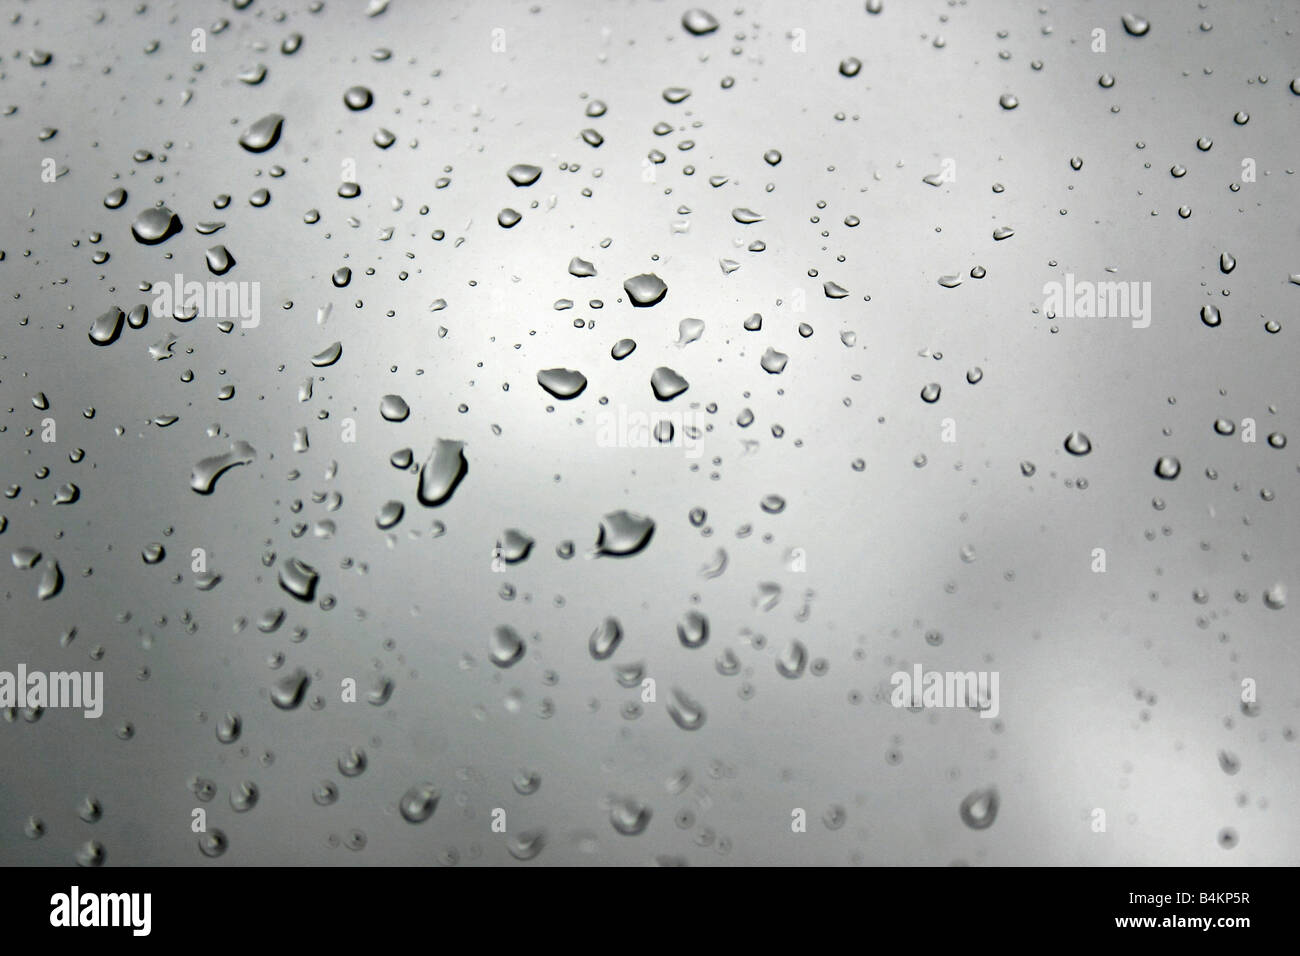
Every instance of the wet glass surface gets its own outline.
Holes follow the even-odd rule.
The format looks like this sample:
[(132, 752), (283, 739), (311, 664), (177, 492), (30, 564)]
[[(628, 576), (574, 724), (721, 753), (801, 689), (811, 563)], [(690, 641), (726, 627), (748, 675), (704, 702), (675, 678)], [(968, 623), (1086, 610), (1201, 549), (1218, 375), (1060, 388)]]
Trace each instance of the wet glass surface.
[[(695, 10), (660, 2), (238, 2), (231, 4), (12, 3), (0, 43), (0, 288), (0, 706), (0, 863), (39, 864), (1295, 864), (1300, 846), (1297, 584), (1296, 317), (1300, 299), (1300, 70), (1296, 3), (1089, 3), (757, 2)], [(33, 707), (20, 672), (102, 680), (98, 718), (51, 696)]]

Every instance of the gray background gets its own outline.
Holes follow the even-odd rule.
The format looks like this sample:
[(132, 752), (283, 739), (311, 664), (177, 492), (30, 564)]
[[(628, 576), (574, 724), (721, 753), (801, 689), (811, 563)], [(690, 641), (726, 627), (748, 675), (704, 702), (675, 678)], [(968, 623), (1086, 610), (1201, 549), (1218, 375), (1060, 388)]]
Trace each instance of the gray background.
[[(1296, 433), (1296, 228), (1300, 4), (1148, 2), (1149, 34), (1127, 36), (1116, 3), (916, 2), (710, 5), (721, 28), (698, 38), (681, 27), (685, 4), (638, 2), (441, 3), (394, 0), (375, 17), (360, 3), (95, 3), (7, 2), (0, 59), (0, 214), (0, 488), (5, 552), (33, 545), (64, 569), (63, 593), (37, 601), (37, 571), (0, 568), (0, 668), (103, 669), (108, 703), (98, 722), (58, 709), (0, 724), (0, 863), (70, 865), (87, 839), (101, 841), (109, 864), (514, 864), (507, 843), (527, 830), (546, 832), (538, 864), (1295, 864), (1300, 858), (1295, 607), (1266, 608), (1264, 589), (1297, 586), (1297, 446), (1269, 448), (1269, 432)], [(217, 241), (239, 260), (227, 279), (261, 283), (262, 326), (224, 335), (210, 316), (184, 324), (159, 314), (106, 349), (86, 340), (96, 315), (151, 300), (140, 282), (207, 277), (202, 252)], [(691, 388), (663, 410), (703, 412), (711, 426), (693, 460), (679, 448), (604, 448), (595, 437), (599, 410), (656, 411), (648, 376), (660, 364), (684, 374)], [(910, 665), (1001, 673), (1001, 718), (890, 707), (888, 675)], [(1044, 317), (1042, 286), (1065, 275), (1152, 283), (1153, 323)], [(464, 440), (470, 473), (447, 505), (427, 510), (388, 454), (408, 445), (422, 461), (438, 437)], [(651, 545), (630, 559), (588, 558), (602, 515), (623, 507), (656, 519)], [(204, 498), (189, 490), (190, 467), (238, 439), (259, 451)], [(160, 200), (181, 215), (185, 231), (157, 247), (132, 240), (132, 218)], [(659, 697), (632, 720), (610, 664), (642, 660)], [(320, 569), (317, 604), (301, 605), (276, 585), (278, 564), (292, 556)], [(287, 117), (279, 145), (257, 156), (237, 146), (240, 130), (271, 111)], [(994, 826), (969, 830), (957, 814), (963, 796), (992, 784), (1001, 796)], [(624, 837), (610, 825), (610, 796), (632, 796), (654, 811), (645, 833)], [(396, 809), (405, 789), (427, 779), (442, 791), (434, 817), (413, 826)], [(269, 702), (273, 682), (299, 666), (313, 674), (307, 703), (286, 713)], [(487, 642), (499, 624), (530, 638), (526, 657), (507, 671), (491, 665)], [(621, 282), (646, 270), (664, 277), (669, 295), (652, 309), (631, 309)], [(829, 664), (824, 676), (781, 677), (774, 660), (792, 639)], [(537, 539), (529, 559), (494, 574), (492, 546), (507, 527)], [(586, 638), (606, 614), (619, 617), (626, 635), (612, 662), (591, 659)], [(570, 403), (542, 392), (537, 370), (579, 368), (589, 387)], [(197, 805), (230, 841), (219, 860), (202, 857), (188, 824)], [(386, 705), (339, 702), (340, 680), (396, 682)], [(707, 708), (704, 727), (683, 732), (666, 712), (675, 685)], [(711, 619), (707, 646), (683, 648), (674, 627), (692, 607)], [(1213, 433), (1218, 417), (1259, 422), (1256, 445)], [(198, 546), (223, 581), (200, 592), (187, 555)], [(233, 813), (228, 793), (250, 779), (262, 794), (252, 812)], [(385, 423), (377, 409), (389, 392), (411, 403), (407, 422)], [(226, 710), (242, 715), (242, 738), (223, 746), (213, 729)], [(338, 199), (341, 163), (355, 159), (361, 198)], [(536, 185), (516, 189), (504, 175), (515, 162), (543, 167)], [(355, 83), (374, 90), (374, 106), (349, 112), (341, 97)], [(370, 767), (344, 779), (336, 759), (359, 745)], [(1091, 436), (1093, 453), (1071, 458), (1061, 444), (1074, 428)], [(408, 510), (390, 534), (373, 521), (390, 498)], [(523, 797), (511, 785), (520, 767), (540, 773), (540, 790)], [(1241, 713), (1241, 679), (1259, 682), (1259, 714)], [(338, 339), (342, 361), (317, 371), (309, 357)], [(780, 376), (758, 366), (769, 345), (791, 356)], [(699, 342), (675, 345), (684, 317), (706, 322)], [(957, 178), (937, 189), (922, 182), (949, 156)], [(730, 647), (745, 671), (723, 677), (713, 662)], [(1176, 482), (1152, 474), (1165, 453), (1183, 463)], [(155, 362), (147, 346), (176, 334), (173, 357)], [(254, 624), (276, 606), (288, 615), (273, 635)], [(755, 604), (763, 581), (783, 589), (770, 611)], [(77, 819), (87, 794), (104, 805), (100, 822)], [(50, 503), (66, 480), (82, 489), (75, 505)], [(596, 278), (568, 275), (571, 256), (593, 260)], [(640, 347), (620, 364), (608, 352), (625, 335)], [(720, 578), (700, 575), (720, 547), (729, 560)], [(311, 799), (324, 779), (341, 791), (331, 807)], [(249, 87), (236, 74), (260, 61), (268, 79)], [(196, 776), (218, 787), (207, 804), (190, 792)], [(1217, 330), (1198, 321), (1206, 302), (1224, 312)], [(668, 155), (646, 183), (644, 158), (653, 148)], [(141, 548), (164, 543), (166, 561), (144, 565)], [(206, 54), (190, 52), (192, 29), (209, 29)], [(131, 194), (118, 211), (101, 201), (117, 185)], [(495, 222), (506, 205), (524, 214), (510, 231)], [(58, 442), (39, 441), (43, 417), (57, 419)], [(791, 833), (792, 808), (808, 811), (808, 833)], [(765, 221), (740, 226), (732, 208), (754, 208)], [(398, 136), (388, 151), (370, 142), (379, 126)], [(488, 828), (495, 807), (507, 810), (508, 834)], [(300, 404), (297, 384), (315, 374), (314, 399)], [(307, 426), (311, 450), (294, 453), (293, 431)], [(1251, 156), (1259, 179), (1231, 190)], [(1220, 770), (1220, 749), (1240, 758), (1239, 774)], [(1093, 28), (1106, 29), (1107, 53), (1090, 52)], [(780, 515), (759, 508), (769, 493), (787, 499)], [(693, 90), (678, 106), (660, 95), (674, 85)], [(850, 290), (840, 301), (822, 296), (825, 279)], [(944, 387), (935, 405), (918, 398), (928, 381)], [(848, 819), (836, 830), (821, 820), (837, 804)], [(1107, 573), (1089, 571), (1096, 547), (1107, 550)], [(1091, 832), (1092, 809), (1107, 811), (1107, 833)], [(45, 156), (67, 174), (41, 182)]]

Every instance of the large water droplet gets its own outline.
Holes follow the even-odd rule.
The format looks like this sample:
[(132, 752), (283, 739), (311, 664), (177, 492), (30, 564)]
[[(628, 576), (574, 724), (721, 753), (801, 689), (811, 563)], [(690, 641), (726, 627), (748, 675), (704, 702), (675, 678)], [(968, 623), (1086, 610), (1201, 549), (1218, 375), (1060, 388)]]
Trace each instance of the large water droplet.
[(284, 118), (281, 114), (271, 113), (256, 121), (243, 132), (239, 138), (239, 144), (246, 150), (253, 153), (265, 152), (275, 146), (281, 135)]
[(637, 835), (645, 831), (652, 818), (652, 810), (646, 805), (630, 797), (611, 799), (610, 816), (611, 824), (618, 833), (630, 836)]
[(319, 579), (319, 575), (316, 569), (296, 558), (289, 558), (282, 564), (279, 576), (279, 583), (282, 589), (300, 601), (309, 602), (313, 600)]
[(645, 548), (654, 534), (655, 524), (652, 518), (622, 510), (618, 510), (605, 515), (601, 520), (595, 547), (596, 554), (610, 556), (631, 556)]
[(217, 479), (231, 468), (250, 463), (256, 458), (256, 452), (251, 445), (243, 441), (235, 441), (227, 453), (202, 459), (193, 468), (190, 480), (190, 486), (197, 493), (207, 495), (213, 492)]
[(304, 668), (297, 668), (274, 683), (271, 692), (271, 700), (275, 707), (282, 710), (292, 710), (297, 708), (305, 697), (307, 689), (310, 683), (310, 676)]
[(541, 167), (525, 164), (516, 164), (507, 170), (507, 176), (516, 187), (526, 187), (531, 185), (539, 179), (543, 171)]
[(652, 273), (647, 273), (628, 278), (624, 283), (624, 289), (634, 307), (648, 307), (656, 304), (666, 296), (667, 286), (658, 276)]
[(420, 823), (429, 819), (436, 809), (440, 798), (440, 793), (437, 787), (431, 782), (424, 782), (413, 786), (404, 793), (399, 802), (399, 811), (403, 819), (410, 823)]
[(718, 29), (720, 23), (712, 14), (702, 9), (694, 8), (687, 11), (682, 18), (682, 26), (691, 34), (697, 36), (707, 35)]
[(439, 438), (425, 463), (420, 468), (417, 492), (417, 498), (421, 504), (429, 507), (438, 506), (446, 502), (466, 475), (468, 470), (468, 463), (463, 452), (464, 442)]
[(489, 645), (489, 656), (493, 664), (501, 668), (507, 668), (519, 661), (525, 654), (526, 646), (523, 640), (513, 628), (504, 625), (496, 628), (493, 633)]
[(406, 401), (399, 395), (389, 394), (381, 397), (380, 410), (381, 417), (386, 421), (397, 423), (405, 421), (410, 416), (410, 408)]
[(1149, 32), (1150, 24), (1148, 20), (1139, 15), (1131, 13), (1127, 13), (1122, 15), (1121, 19), (1124, 30), (1130, 35), (1136, 37), (1143, 37)]
[(661, 366), (654, 370), (651, 376), (651, 385), (653, 393), (658, 400), (666, 402), (686, 391), (689, 387), (687, 381), (674, 370)]
[(116, 341), (122, 333), (126, 317), (125, 313), (119, 308), (113, 307), (93, 321), (89, 331), (89, 338), (92, 343), (98, 346), (107, 346)]
[(580, 395), (587, 385), (587, 379), (581, 372), (564, 368), (553, 368), (539, 371), (537, 375), (538, 384), (547, 392), (558, 399), (565, 400), (572, 399)]
[(148, 245), (160, 244), (180, 231), (182, 226), (179, 216), (166, 206), (156, 206), (141, 212), (131, 226), (132, 234), (138, 242)]

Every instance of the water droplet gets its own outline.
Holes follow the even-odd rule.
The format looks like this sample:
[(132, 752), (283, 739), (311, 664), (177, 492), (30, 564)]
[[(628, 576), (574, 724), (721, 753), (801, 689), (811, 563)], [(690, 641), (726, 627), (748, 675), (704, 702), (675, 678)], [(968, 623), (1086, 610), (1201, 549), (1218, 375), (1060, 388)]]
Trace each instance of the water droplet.
[(680, 643), (687, 648), (697, 648), (704, 645), (707, 641), (709, 636), (709, 622), (707, 616), (698, 611), (693, 610), (686, 612), (676, 629)]
[(706, 712), (700, 704), (678, 688), (672, 688), (671, 697), (667, 707), (670, 717), (677, 726), (683, 730), (692, 731), (696, 730), (703, 726), (706, 716)]
[(255, 122), (242, 133), (239, 138), (239, 144), (246, 150), (253, 153), (259, 153), (267, 151), (276, 145), (281, 135), (284, 119), (283, 115), (276, 113), (270, 113)]
[(567, 400), (575, 398), (583, 392), (587, 385), (587, 379), (581, 372), (564, 368), (555, 368), (538, 371), (537, 376), (538, 384), (548, 393), (558, 399)]
[(526, 862), (537, 857), (546, 846), (546, 832), (540, 828), (522, 831), (509, 837), (507, 841), (507, 851), (515, 859)]
[(368, 88), (361, 86), (352, 86), (345, 91), (343, 99), (348, 109), (354, 111), (360, 111), (369, 108), (373, 102), (373, 93)]
[(1267, 608), (1274, 610), (1280, 610), (1284, 608), (1286, 604), (1286, 589), (1284, 584), (1277, 582), (1263, 593), (1263, 602)]
[(333, 365), (341, 358), (342, 352), (342, 346), (341, 342), (336, 341), (311, 358), (311, 364), (316, 367), (328, 367)]
[(182, 225), (179, 217), (166, 206), (156, 206), (145, 210), (138, 215), (131, 227), (132, 234), (139, 243), (149, 245), (159, 244), (181, 231)]
[(518, 662), (525, 654), (526, 646), (523, 640), (513, 628), (504, 625), (496, 628), (489, 643), (489, 656), (493, 664), (501, 668), (507, 668)]
[(791, 640), (777, 657), (775, 666), (777, 671), (780, 675), (789, 679), (799, 678), (803, 673), (807, 664), (808, 656), (807, 648), (801, 641)]
[(525, 164), (516, 164), (507, 171), (508, 179), (517, 187), (526, 187), (531, 185), (539, 179), (543, 171), (541, 167)]
[(589, 650), (592, 657), (597, 660), (604, 660), (610, 657), (615, 652), (623, 637), (621, 625), (617, 619), (611, 616), (606, 618), (592, 633), (589, 640)]
[(689, 387), (686, 379), (668, 367), (660, 366), (653, 371), (651, 377), (651, 385), (653, 393), (658, 400), (665, 402), (670, 400), (686, 391)]
[(1144, 37), (1149, 31), (1150, 25), (1148, 20), (1141, 16), (1131, 13), (1127, 13), (1121, 16), (1122, 25), (1125, 31), (1130, 35), (1136, 37)]
[(292, 710), (300, 706), (310, 683), (310, 676), (304, 668), (297, 668), (274, 683), (271, 692), (271, 700), (274, 706), (282, 710)]
[(986, 829), (994, 823), (997, 815), (1000, 799), (996, 787), (989, 788), (972, 791), (961, 802), (959, 810), (962, 821), (969, 827), (976, 830)]
[(760, 359), (760, 365), (764, 370), (770, 374), (780, 374), (785, 368), (788, 362), (789, 358), (788, 354), (780, 352), (769, 346)]
[(309, 602), (313, 600), (319, 579), (319, 575), (315, 568), (296, 558), (288, 558), (282, 565), (279, 574), (279, 584), (283, 590), (302, 602)]
[(231, 270), (237, 262), (224, 245), (216, 245), (206, 250), (205, 256), (207, 267), (212, 274), (220, 276)]
[(658, 276), (652, 273), (648, 273), (631, 277), (624, 282), (624, 289), (634, 307), (648, 307), (656, 304), (663, 299), (667, 291), (667, 286)]
[(380, 415), (386, 421), (396, 423), (404, 422), (410, 416), (410, 408), (406, 401), (399, 395), (389, 394), (382, 397), (380, 405)]
[(1073, 455), (1082, 456), (1089, 454), (1092, 449), (1091, 441), (1086, 434), (1076, 430), (1068, 434), (1064, 442), (1064, 446), (1066, 451)]
[(719, 26), (718, 20), (710, 13), (702, 9), (693, 8), (684, 13), (682, 19), (682, 25), (691, 35), (700, 36), (709, 34), (717, 30)]
[(614, 829), (620, 834), (627, 836), (639, 835), (645, 831), (652, 819), (652, 809), (630, 797), (611, 799), (610, 821)]
[(1166, 480), (1172, 480), (1178, 477), (1181, 471), (1181, 464), (1177, 458), (1169, 456), (1162, 456), (1157, 460), (1154, 471), (1157, 477)]
[(407, 822), (416, 824), (427, 820), (434, 814), (440, 798), (440, 791), (431, 782), (424, 782), (413, 786), (404, 793), (399, 802), (399, 811), (401, 815)]
[(430, 507), (442, 505), (449, 499), (468, 471), (468, 463), (463, 453), (464, 442), (439, 438), (424, 465), (420, 467), (417, 498), (421, 504)]
[(205, 495), (213, 493), (217, 479), (227, 471), (236, 466), (249, 464), (256, 459), (256, 451), (249, 443), (235, 440), (227, 453), (202, 459), (193, 468), (190, 480), (190, 486), (195, 492)]
[(116, 341), (122, 333), (126, 316), (120, 308), (112, 307), (93, 321), (89, 331), (90, 342), (98, 346), (107, 346)]
[(631, 556), (644, 549), (649, 542), (655, 530), (655, 524), (652, 518), (622, 510), (603, 515), (595, 546), (597, 554), (609, 556)]

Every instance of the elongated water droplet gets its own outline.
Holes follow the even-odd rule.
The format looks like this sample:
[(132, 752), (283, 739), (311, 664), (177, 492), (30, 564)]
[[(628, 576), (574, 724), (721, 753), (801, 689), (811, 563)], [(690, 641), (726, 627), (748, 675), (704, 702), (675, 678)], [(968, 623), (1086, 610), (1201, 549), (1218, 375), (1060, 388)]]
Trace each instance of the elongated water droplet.
[(707, 616), (698, 611), (692, 610), (687, 612), (677, 626), (677, 635), (681, 644), (689, 648), (697, 648), (704, 645), (707, 641), (709, 636), (709, 622)]
[(304, 668), (298, 668), (276, 681), (271, 690), (271, 699), (274, 706), (282, 710), (294, 710), (301, 704), (310, 683), (310, 676)]
[(516, 164), (507, 170), (507, 176), (516, 187), (526, 187), (531, 185), (539, 179), (543, 171), (541, 167), (525, 164)]
[(417, 491), (417, 498), (421, 504), (430, 507), (439, 506), (447, 501), (468, 472), (468, 463), (463, 451), (464, 442), (439, 438), (425, 463), (420, 467)]
[(695, 36), (702, 36), (713, 32), (719, 28), (719, 21), (710, 13), (702, 9), (692, 8), (684, 13), (682, 19), (682, 26), (691, 34)]
[(702, 705), (678, 688), (672, 688), (671, 697), (667, 707), (669, 714), (673, 721), (679, 728), (689, 731), (698, 730), (705, 722), (706, 712)]
[(525, 654), (526, 646), (523, 640), (514, 629), (508, 626), (499, 626), (494, 630), (489, 645), (489, 656), (493, 664), (501, 668), (507, 668), (518, 662)]
[(60, 565), (55, 559), (47, 562), (42, 571), (37, 588), (37, 597), (41, 600), (48, 600), (58, 595), (62, 589), (64, 580)]
[(558, 399), (565, 400), (576, 398), (587, 387), (587, 379), (582, 373), (574, 370), (562, 368), (553, 368), (539, 371), (537, 375), (538, 384), (547, 392)]
[(191, 489), (200, 494), (207, 495), (213, 492), (216, 481), (220, 476), (233, 467), (250, 463), (256, 458), (256, 452), (251, 445), (243, 441), (235, 441), (227, 453), (202, 459), (193, 468), (190, 480)]
[(120, 308), (112, 307), (93, 321), (89, 333), (90, 342), (98, 346), (107, 346), (116, 341), (122, 333), (126, 316)]
[(341, 342), (336, 341), (311, 358), (311, 364), (316, 367), (328, 367), (334, 364), (341, 358), (342, 352), (342, 346)]
[(592, 657), (597, 660), (604, 660), (610, 657), (615, 652), (623, 637), (622, 629), (618, 620), (613, 617), (606, 617), (602, 622), (592, 633), (589, 640), (589, 651)]
[(220, 276), (231, 270), (237, 262), (224, 245), (216, 245), (208, 249), (205, 254), (206, 263), (209, 270), (214, 275)]
[(141, 244), (152, 245), (161, 243), (180, 231), (182, 227), (180, 218), (166, 206), (156, 206), (141, 212), (133, 223), (131, 229), (134, 238)]
[(602, 517), (595, 546), (596, 554), (610, 556), (631, 556), (645, 548), (653, 535), (656, 523), (651, 518), (623, 510), (608, 513)]
[(798, 640), (791, 640), (776, 659), (776, 669), (781, 676), (791, 679), (799, 678), (803, 673), (807, 663), (808, 655), (806, 646)]
[(282, 130), (284, 118), (280, 113), (270, 113), (255, 122), (246, 129), (239, 138), (239, 144), (246, 150), (253, 153), (261, 153), (274, 147), (279, 140)]

